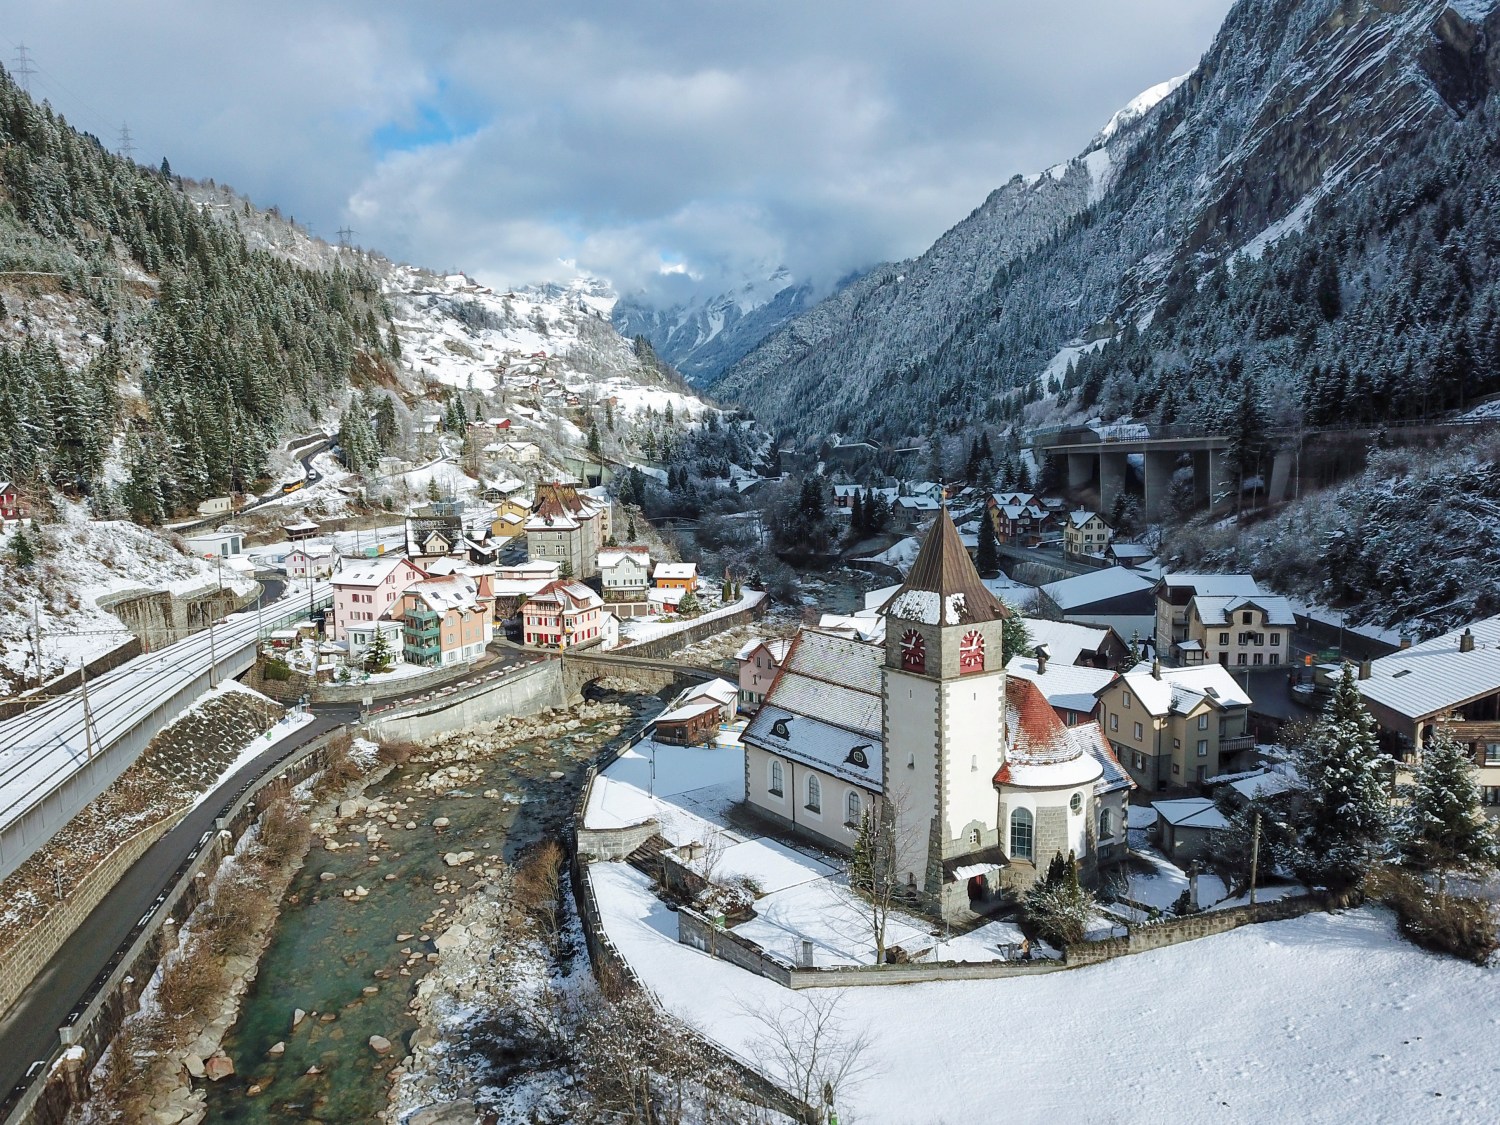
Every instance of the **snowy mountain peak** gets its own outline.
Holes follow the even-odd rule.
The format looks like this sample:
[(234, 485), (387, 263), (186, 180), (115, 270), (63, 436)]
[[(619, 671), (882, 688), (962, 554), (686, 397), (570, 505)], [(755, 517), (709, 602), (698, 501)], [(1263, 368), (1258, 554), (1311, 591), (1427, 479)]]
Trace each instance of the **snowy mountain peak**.
[(1109, 120), (1094, 138), (1085, 152), (1103, 147), (1122, 130), (1134, 124), (1169, 96), (1188, 78), (1190, 74), (1183, 74), (1152, 86), (1142, 92), (1113, 114)]

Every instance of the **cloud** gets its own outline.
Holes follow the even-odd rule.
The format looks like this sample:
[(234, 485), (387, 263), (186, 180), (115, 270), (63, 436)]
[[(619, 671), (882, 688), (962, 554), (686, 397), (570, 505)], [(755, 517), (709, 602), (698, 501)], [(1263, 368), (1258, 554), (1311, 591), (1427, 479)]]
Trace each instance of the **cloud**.
[(387, 0), (348, 5), (329, 0), (39, 4), (0, 0), (7, 58), (23, 40), (42, 69), (33, 85), (78, 124), (113, 144), (128, 121), (139, 159), (167, 155), (178, 172), (228, 183), (313, 225), (321, 235), (351, 224), (360, 243), (438, 269), (454, 265), (504, 286), (594, 272), (625, 289), (694, 285), (717, 289), (784, 263), (798, 277), (825, 284), (852, 269), (918, 253), (1007, 178), (1073, 156), (1117, 107), (1145, 87), (1191, 67), (1208, 44), (1229, 0), (1078, 0), (1067, 6), (959, 0), (921, 6), (873, 0), (739, 4), (413, 5)]

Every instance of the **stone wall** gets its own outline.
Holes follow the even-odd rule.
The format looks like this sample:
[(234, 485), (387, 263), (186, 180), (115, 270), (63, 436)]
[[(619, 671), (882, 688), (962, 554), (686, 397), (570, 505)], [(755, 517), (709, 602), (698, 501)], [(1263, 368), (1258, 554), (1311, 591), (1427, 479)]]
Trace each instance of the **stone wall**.
[(560, 659), (545, 659), (529, 665), (492, 682), (407, 707), (390, 709), (372, 715), (367, 725), (371, 738), (407, 740), (422, 742), (484, 722), (517, 715), (529, 715), (545, 709), (568, 706)]
[(653, 657), (669, 655), (695, 642), (739, 626), (747, 624), (758, 616), (766, 603), (763, 599), (757, 605), (726, 614), (708, 617), (670, 634), (634, 644), (623, 645), (613, 651), (621, 655)]
[(63, 902), (48, 911), (44, 919), (8, 948), (0, 962), (0, 1012), (6, 1011), (84, 921), (114, 885), (154, 843), (181, 819), (186, 810), (180, 810), (153, 824), (147, 826), (123, 842), (92, 871), (77, 884)]
[[(0, 701), (0, 720), (8, 719), (23, 712), (30, 707), (49, 699), (78, 689), (82, 682), (84, 672), (76, 668), (47, 682), (33, 696)], [(129, 641), (90, 661), (86, 666), (86, 674), (91, 679), (116, 668), (140, 655), (143, 650), (139, 639), (133, 636)]]

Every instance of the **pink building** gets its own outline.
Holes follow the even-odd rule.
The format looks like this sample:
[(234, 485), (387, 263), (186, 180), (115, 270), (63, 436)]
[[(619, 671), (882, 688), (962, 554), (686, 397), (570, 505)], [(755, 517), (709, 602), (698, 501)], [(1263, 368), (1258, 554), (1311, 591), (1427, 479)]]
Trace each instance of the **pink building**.
[(402, 622), (404, 659), (409, 663), (423, 665), (442, 665), (473, 662), (481, 657), (492, 638), (493, 619), (489, 603), (481, 595), (478, 583), (474, 577), (459, 573), (412, 582), (400, 594), (390, 616)]
[(739, 667), (739, 709), (747, 713), (753, 713), (758, 710), (761, 703), (780, 669), (791, 642), (785, 639), (754, 639), (746, 644), (736, 655)]
[(385, 616), (405, 587), (428, 576), (423, 571), (403, 556), (353, 562), (332, 578), (334, 619), (332, 636), (334, 640), (346, 640), (349, 624), (373, 621)]
[(549, 584), (530, 597), (522, 606), (523, 634), (524, 643), (530, 646), (559, 649), (591, 643), (601, 638), (603, 602), (599, 595), (588, 586), (568, 580), (559, 580)]

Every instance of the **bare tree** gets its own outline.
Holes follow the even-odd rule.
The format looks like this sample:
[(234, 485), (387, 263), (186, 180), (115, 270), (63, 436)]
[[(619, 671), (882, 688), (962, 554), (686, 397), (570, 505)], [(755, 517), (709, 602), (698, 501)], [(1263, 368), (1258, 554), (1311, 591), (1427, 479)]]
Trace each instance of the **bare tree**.
[(874, 946), (876, 964), (885, 961), (887, 928), (890, 918), (910, 896), (910, 889), (902, 873), (919, 868), (916, 858), (921, 854), (917, 846), (916, 827), (910, 818), (905, 816), (901, 798), (893, 793), (862, 813), (859, 829), (846, 871), (850, 886), (859, 898), (862, 919)]
[(815, 989), (790, 994), (790, 1002), (779, 1006), (751, 1005), (744, 1009), (764, 1030), (752, 1043), (755, 1055), (776, 1083), (806, 1105), (833, 1111), (841, 1094), (847, 1093), (866, 1077), (871, 1065), (863, 1058), (870, 1043), (868, 1032), (853, 1028), (840, 1014), (840, 995), (834, 991)]

